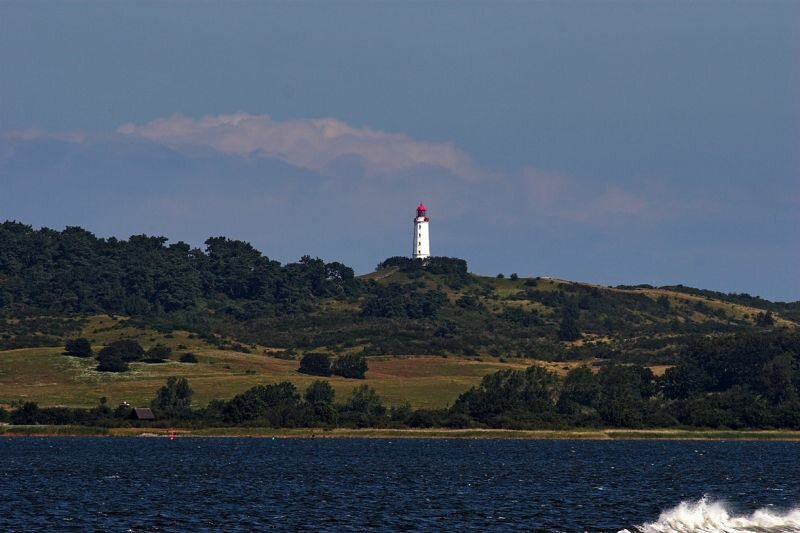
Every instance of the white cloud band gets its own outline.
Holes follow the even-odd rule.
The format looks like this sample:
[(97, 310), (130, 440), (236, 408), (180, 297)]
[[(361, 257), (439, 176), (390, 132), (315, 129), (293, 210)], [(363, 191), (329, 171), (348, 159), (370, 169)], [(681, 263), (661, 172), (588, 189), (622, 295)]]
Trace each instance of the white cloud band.
[(467, 154), (448, 143), (417, 141), (401, 133), (391, 133), (365, 128), (356, 128), (333, 118), (319, 119), (277, 121), (266, 115), (237, 114), (208, 116), (197, 119), (180, 115), (158, 119), (142, 125), (127, 123), (119, 127), (117, 132), (123, 135), (143, 138), (175, 147), (186, 146), (205, 146), (226, 154), (245, 155), (261, 155), (282, 160), (296, 166), (327, 174), (338, 161), (344, 158), (359, 158), (367, 175), (390, 174), (410, 168), (422, 166), (440, 167), (459, 177), (473, 179), (481, 176), (481, 171)]

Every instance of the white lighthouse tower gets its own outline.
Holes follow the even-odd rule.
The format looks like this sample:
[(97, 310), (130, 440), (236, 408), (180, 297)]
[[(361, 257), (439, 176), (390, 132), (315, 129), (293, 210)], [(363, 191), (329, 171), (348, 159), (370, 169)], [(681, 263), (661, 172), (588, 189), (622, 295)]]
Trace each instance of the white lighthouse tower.
[(417, 214), (414, 220), (414, 229), (413, 252), (412, 257), (415, 259), (427, 259), (430, 255), (430, 249), (428, 223), (429, 219), (426, 215), (426, 208), (421, 202), (417, 208)]

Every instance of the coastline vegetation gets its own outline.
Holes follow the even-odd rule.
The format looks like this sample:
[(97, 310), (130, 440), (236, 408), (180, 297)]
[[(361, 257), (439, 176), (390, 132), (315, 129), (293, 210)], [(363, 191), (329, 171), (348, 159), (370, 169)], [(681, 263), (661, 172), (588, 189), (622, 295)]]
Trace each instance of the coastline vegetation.
[[(192, 407), (193, 390), (185, 377), (169, 377), (149, 404), (160, 425), (176, 427), (364, 428), (420, 428), (540, 430), (686, 428), (726, 430), (800, 429), (800, 333), (760, 333), (716, 340), (708, 339), (687, 350), (676, 365), (659, 377), (644, 366), (612, 363), (604, 365), (596, 372), (587, 366), (577, 366), (562, 376), (540, 365), (494, 372), (460, 395), (452, 405), (441, 409), (413, 408), (408, 403), (388, 407), (368, 384), (359, 385), (340, 401), (328, 380), (314, 380), (303, 392), (290, 382), (257, 385), (227, 400), (217, 399), (198, 409)], [(124, 404), (112, 409), (103, 398), (94, 408), (40, 407), (34, 402), (26, 402), (9, 412), (0, 409), (0, 420), (17, 425), (82, 425), (108, 428), (137, 424), (132, 408)]]
[[(266, 257), (245, 242), (219, 237), (207, 239), (203, 251), (162, 237), (134, 236), (127, 240), (101, 239), (76, 226), (59, 232), (10, 222), (0, 224), (0, 380), (13, 394), (0, 390), (0, 421), (23, 427), (137, 428), (154, 422), (131, 420), (131, 405), (110, 405), (106, 396), (123, 392), (137, 402), (145, 396), (157, 416), (156, 426), (203, 431), (207, 428), (248, 428), (401, 431), (421, 430), (582, 432), (666, 428), (673, 431), (800, 429), (800, 303), (771, 302), (745, 294), (725, 294), (680, 286), (654, 287), (648, 285), (605, 287), (548, 278), (484, 277), (469, 274), (465, 260), (438, 256), (424, 262), (395, 256), (379, 264), (375, 272), (358, 278), (348, 266), (307, 256), (285, 265)], [(51, 382), (36, 384), (61, 392), (59, 397), (21, 395), (28, 378), (44, 370)], [(419, 369), (416, 376), (386, 374), (387, 358), (403, 356)], [(53, 363), (57, 347), (64, 347), (60, 363)], [(87, 390), (98, 405), (86, 405)], [(188, 381), (201, 383), (197, 395)]]

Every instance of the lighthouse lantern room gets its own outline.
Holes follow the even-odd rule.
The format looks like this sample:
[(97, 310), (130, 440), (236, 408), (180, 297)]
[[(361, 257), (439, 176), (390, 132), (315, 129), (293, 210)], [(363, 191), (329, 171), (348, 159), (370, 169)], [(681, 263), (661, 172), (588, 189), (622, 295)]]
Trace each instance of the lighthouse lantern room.
[(426, 214), (426, 208), (421, 202), (417, 208), (417, 214), (414, 220), (414, 238), (413, 253), (412, 257), (415, 259), (427, 259), (430, 255), (429, 231), (428, 228), (429, 219)]

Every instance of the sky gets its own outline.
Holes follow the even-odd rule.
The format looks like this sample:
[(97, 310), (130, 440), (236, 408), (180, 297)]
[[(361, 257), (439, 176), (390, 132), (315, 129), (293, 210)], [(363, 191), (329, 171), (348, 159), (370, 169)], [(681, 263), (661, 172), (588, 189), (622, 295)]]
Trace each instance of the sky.
[(288, 263), (305, 254), (340, 261), (365, 274), (386, 257), (411, 254), (413, 209), (422, 201), (429, 209), (432, 254), (465, 258), (474, 273), (553, 277), (603, 284), (679, 284), (788, 301), (800, 300), (800, 7), (799, 2), (274, 2), (37, 2), (0, 1), (0, 220), (18, 220), (36, 227), (82, 226), (99, 236), (161, 235), (201, 247), (207, 237), (222, 235), (247, 241), (271, 258)]

